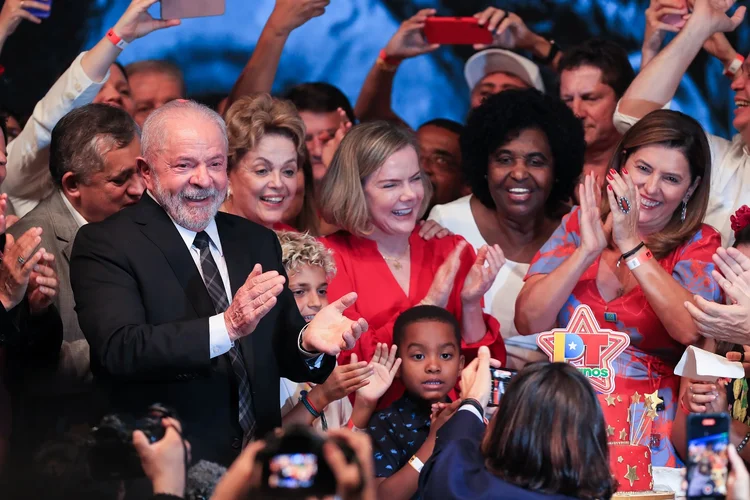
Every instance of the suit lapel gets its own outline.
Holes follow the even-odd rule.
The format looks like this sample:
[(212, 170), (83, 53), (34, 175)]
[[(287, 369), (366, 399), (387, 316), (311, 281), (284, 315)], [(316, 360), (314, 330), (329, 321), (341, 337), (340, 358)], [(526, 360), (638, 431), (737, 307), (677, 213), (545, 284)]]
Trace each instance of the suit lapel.
[(69, 264), (73, 243), (78, 230), (78, 224), (62, 199), (63, 194), (59, 191), (50, 197), (47, 209), (49, 218), (54, 229), (56, 238), (60, 243), (63, 255)]
[(141, 225), (141, 232), (160, 249), (191, 303), (198, 317), (209, 317), (216, 314), (213, 304), (199, 272), (182, 238), (167, 214), (148, 194), (144, 194), (137, 206), (134, 216), (135, 222)]

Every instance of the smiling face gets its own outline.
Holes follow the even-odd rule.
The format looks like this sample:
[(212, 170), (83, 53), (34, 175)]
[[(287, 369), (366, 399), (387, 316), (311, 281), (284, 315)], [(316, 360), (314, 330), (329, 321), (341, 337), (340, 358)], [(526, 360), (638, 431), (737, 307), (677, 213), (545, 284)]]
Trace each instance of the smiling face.
[(328, 287), (325, 270), (321, 266), (302, 265), (289, 274), (289, 288), (293, 294), (300, 313), (304, 318), (306, 322), (310, 322), (317, 313), (324, 307), (328, 305), (327, 289)]
[(232, 211), (239, 215), (269, 228), (282, 220), (285, 212), (291, 204), (297, 191), (298, 183), (298, 155), (293, 141), (285, 136), (277, 134), (265, 134), (253, 150), (246, 153), (229, 174), (232, 191)]
[(613, 124), (613, 117), (618, 100), (612, 87), (602, 82), (602, 70), (593, 66), (581, 66), (576, 68), (563, 71), (560, 76), (560, 97), (581, 121), (584, 128), (586, 147), (608, 147), (618, 141), (620, 136)]
[(407, 325), (398, 349), (402, 362), (399, 373), (407, 391), (421, 399), (432, 402), (441, 401), (454, 388), (464, 364), (464, 358), (461, 354), (453, 326), (443, 322), (431, 320), (423, 320)]
[(489, 156), (487, 176), (491, 195), (498, 212), (512, 216), (534, 216), (543, 210), (547, 199), (551, 193), (554, 181), (554, 161), (547, 137), (541, 130), (535, 128), (521, 131), (517, 137), (500, 146)]
[(110, 77), (107, 81), (101, 88), (95, 97), (92, 103), (101, 103), (110, 105), (124, 110), (132, 117), (135, 113), (135, 105), (131, 93), (129, 83), (125, 75), (117, 65), (113, 64), (110, 67)]
[(740, 69), (732, 81), (731, 87), (735, 92), (735, 104), (733, 125), (744, 138), (746, 143), (750, 143), (750, 55), (745, 61)]
[(380, 168), (367, 178), (364, 184), (364, 192), (371, 221), (377, 231), (389, 235), (409, 235), (414, 230), (424, 196), (424, 188), (417, 153), (412, 147), (405, 147), (390, 156)]
[(664, 229), (685, 198), (695, 190), (697, 183), (691, 181), (689, 163), (683, 152), (679, 150), (660, 145), (643, 146), (632, 153), (627, 159), (625, 166), (639, 192), (641, 199), (639, 218), (639, 231), (644, 235), (653, 234)]

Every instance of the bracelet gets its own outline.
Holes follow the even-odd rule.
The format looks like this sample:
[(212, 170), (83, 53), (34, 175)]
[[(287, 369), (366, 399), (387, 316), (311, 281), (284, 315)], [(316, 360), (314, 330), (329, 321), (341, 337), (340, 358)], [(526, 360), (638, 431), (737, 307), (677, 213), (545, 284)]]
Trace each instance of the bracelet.
[(617, 262), (617, 267), (619, 267), (621, 261), (625, 260), (634, 255), (643, 247), (645, 246), (645, 244), (642, 240), (636, 247), (629, 251), (622, 254), (619, 258)]
[(473, 398), (467, 398), (462, 401), (461, 405), (467, 404), (470, 405), (476, 409), (481, 417), (484, 418), (484, 410), (482, 406), (479, 401)]
[(424, 463), (415, 455), (413, 455), (409, 460), (408, 464), (418, 472), (416, 473), (421, 473), (422, 470), (424, 466)]
[(543, 59), (539, 60), (540, 64), (545, 65), (550, 65), (561, 50), (554, 40), (549, 40), (550, 46), (550, 50), (547, 56)]
[(114, 28), (112, 28), (106, 33), (106, 38), (114, 45), (119, 49), (123, 50), (130, 44), (124, 40), (118, 35), (114, 32)]
[(320, 418), (323, 430), (327, 432), (328, 428), (326, 419), (325, 414), (317, 410), (312, 403), (308, 398), (308, 391), (302, 390), (300, 393), (299, 401), (301, 401), (310, 414), (316, 418)]
[(740, 54), (736, 54), (735, 58), (732, 60), (726, 68), (723, 74), (728, 77), (733, 78), (737, 73), (740, 69), (744, 61), (744, 57)]
[(685, 405), (683, 398), (680, 397), (680, 408), (685, 415), (690, 415), (691, 413), (687, 407)]
[(740, 443), (737, 447), (736, 449), (738, 453), (739, 454), (746, 446), (750, 440), (750, 432), (748, 432)]
[(385, 71), (393, 73), (397, 70), (401, 60), (395, 58), (391, 58), (386, 55), (385, 49), (381, 49), (378, 58), (376, 62), (379, 68)]
[(645, 249), (647, 250), (640, 261), (638, 257), (634, 257), (629, 260), (626, 260), (626, 264), (629, 270), (633, 270), (638, 267), (642, 264), (652, 259), (653, 255), (649, 249)]

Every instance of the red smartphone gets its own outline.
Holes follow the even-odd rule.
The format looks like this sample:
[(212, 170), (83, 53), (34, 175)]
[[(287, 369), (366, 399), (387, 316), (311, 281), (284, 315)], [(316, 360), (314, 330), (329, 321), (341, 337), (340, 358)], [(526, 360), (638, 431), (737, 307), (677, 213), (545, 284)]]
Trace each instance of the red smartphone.
[(493, 34), (484, 26), (480, 26), (477, 19), (472, 17), (428, 17), (425, 22), (424, 33), (428, 44), (460, 45), (491, 44), (493, 40)]
[(202, 17), (217, 16), (222, 16), (225, 12), (225, 0), (161, 0), (161, 19), (178, 19)]

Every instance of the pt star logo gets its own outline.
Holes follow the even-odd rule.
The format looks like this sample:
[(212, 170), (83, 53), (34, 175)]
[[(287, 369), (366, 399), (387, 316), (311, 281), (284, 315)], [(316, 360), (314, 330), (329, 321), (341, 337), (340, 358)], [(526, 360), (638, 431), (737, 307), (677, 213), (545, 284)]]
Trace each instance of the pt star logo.
[(575, 310), (566, 328), (552, 330), (538, 335), (537, 343), (541, 350), (547, 354), (552, 362), (567, 362), (578, 368), (588, 379), (597, 392), (610, 395), (615, 389), (614, 382), (615, 375), (612, 365), (613, 360), (623, 352), (630, 344), (629, 336), (624, 333), (601, 328), (596, 320), (592, 311), (587, 305), (579, 305)]

